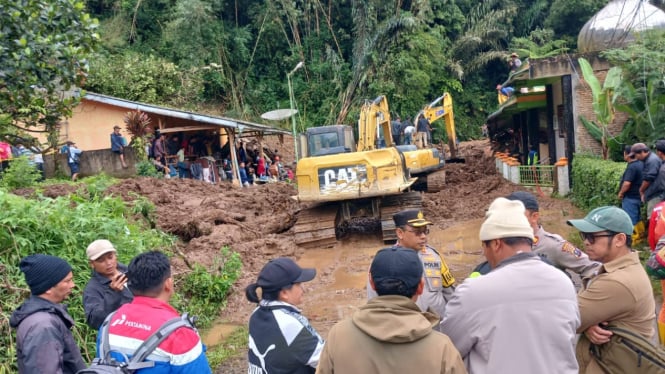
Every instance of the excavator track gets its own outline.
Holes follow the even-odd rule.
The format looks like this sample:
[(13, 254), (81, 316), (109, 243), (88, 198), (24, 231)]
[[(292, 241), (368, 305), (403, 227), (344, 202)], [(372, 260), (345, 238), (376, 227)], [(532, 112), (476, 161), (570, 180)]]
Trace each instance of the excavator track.
[(444, 189), (445, 185), (445, 170), (439, 170), (426, 175), (427, 192), (433, 193), (438, 192)]
[(411, 191), (400, 194), (387, 196), (381, 200), (381, 209), (380, 207), (381, 221), (382, 235), (384, 243), (394, 243), (397, 239), (394, 222), (392, 217), (396, 213), (402, 210), (411, 209), (422, 209), (422, 197), (421, 192), (415, 191)]
[(298, 214), (296, 223), (294, 227), (295, 239), (296, 244), (305, 248), (313, 249), (314, 248), (330, 248), (337, 242), (335, 229), (338, 208), (337, 204), (325, 204), (327, 205), (317, 206), (301, 210)]

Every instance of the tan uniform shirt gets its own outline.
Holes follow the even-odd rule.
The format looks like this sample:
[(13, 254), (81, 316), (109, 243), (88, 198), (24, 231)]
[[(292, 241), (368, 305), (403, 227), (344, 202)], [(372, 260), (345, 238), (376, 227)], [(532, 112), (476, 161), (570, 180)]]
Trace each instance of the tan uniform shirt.
[[(578, 300), (581, 318), (581, 324), (578, 329), (578, 333), (582, 333), (590, 327), (603, 322), (608, 322), (613, 326), (628, 328), (651, 340), (655, 333), (655, 304), (652, 287), (646, 272), (641, 264), (637, 253), (633, 252), (602, 265), (597, 276), (591, 279), (584, 290), (578, 294)], [(590, 367), (597, 367), (588, 353), (589, 342), (584, 335), (577, 346), (577, 354), (580, 365), (580, 372), (595, 373), (595, 370), (589, 370)]]

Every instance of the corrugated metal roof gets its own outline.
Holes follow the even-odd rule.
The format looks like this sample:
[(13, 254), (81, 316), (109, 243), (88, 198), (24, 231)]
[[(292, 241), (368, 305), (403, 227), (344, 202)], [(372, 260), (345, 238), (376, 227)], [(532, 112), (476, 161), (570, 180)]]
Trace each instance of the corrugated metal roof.
[(140, 110), (144, 112), (189, 120), (206, 124), (216, 125), (216, 126), (236, 129), (240, 133), (251, 131), (260, 132), (266, 134), (280, 134), (291, 135), (291, 132), (266, 125), (240, 120), (229, 118), (196, 113), (133, 101), (113, 97), (90, 92), (86, 92), (82, 98), (88, 100), (107, 104), (133, 110)]

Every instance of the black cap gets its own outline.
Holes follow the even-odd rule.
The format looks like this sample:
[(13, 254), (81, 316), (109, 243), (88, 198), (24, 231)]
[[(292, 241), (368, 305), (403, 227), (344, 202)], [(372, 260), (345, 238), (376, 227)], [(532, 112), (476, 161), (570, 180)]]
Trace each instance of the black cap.
[(34, 254), (23, 258), (20, 262), (19, 266), (25, 277), (25, 280), (33, 295), (41, 295), (62, 281), (72, 270), (67, 261), (55, 256), (40, 254)]
[(410, 209), (401, 211), (393, 215), (393, 220), (396, 227), (403, 227), (407, 225), (414, 227), (420, 227), (433, 224), (425, 219), (421, 210), (415, 209)]
[(505, 197), (509, 200), (514, 200), (521, 201), (525, 207), (527, 209), (535, 212), (539, 211), (539, 205), (536, 197), (532, 193), (525, 191), (516, 191)]
[(665, 139), (660, 139), (656, 141), (655, 146), (656, 150), (662, 152), (660, 153), (665, 153)]
[(289, 258), (282, 257), (269, 261), (263, 268), (259, 274), (257, 285), (267, 291), (277, 291), (292, 284), (310, 281), (316, 276), (316, 270), (312, 268), (302, 268)]
[(634, 143), (631, 148), (631, 152), (629, 155), (629, 156), (633, 156), (635, 153), (646, 152), (650, 151), (649, 147), (646, 144), (642, 143)]
[(370, 267), (370, 274), (375, 284), (387, 280), (398, 280), (403, 282), (406, 287), (413, 287), (417, 286), (421, 279), (423, 274), (423, 266), (416, 251), (399, 247), (392, 247), (379, 250), (373, 260)]

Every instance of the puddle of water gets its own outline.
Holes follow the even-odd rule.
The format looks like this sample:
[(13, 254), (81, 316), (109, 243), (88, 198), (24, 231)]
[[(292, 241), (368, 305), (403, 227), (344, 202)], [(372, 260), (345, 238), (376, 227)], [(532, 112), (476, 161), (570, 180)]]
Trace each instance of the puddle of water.
[(483, 219), (476, 219), (441, 230), (433, 228), (429, 236), (429, 244), (439, 251), (444, 257), (446, 262), (458, 283), (468, 276), (477, 265), (485, 260), (482, 253), (481, 244), (478, 235)]
[[(386, 245), (382, 244), (380, 238), (358, 235), (337, 244), (333, 249), (320, 249), (306, 250), (298, 261), (302, 267), (316, 267), (320, 282), (312, 284), (306, 293), (307, 303), (305, 313), (323, 334), (337, 321), (352, 315), (357, 308), (366, 303), (367, 272), (374, 254)], [(484, 260), (480, 246), (478, 234), (482, 219), (470, 221), (442, 230), (432, 227), (429, 238), (431, 245), (441, 252), (459, 283), (468, 276), (476, 265)]]
[(235, 324), (221, 323), (216, 323), (204, 333), (202, 335), (202, 342), (208, 347), (212, 347), (220, 344), (224, 342), (234, 331), (241, 326)]

